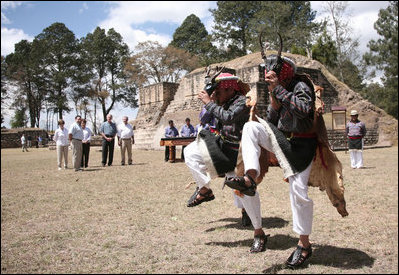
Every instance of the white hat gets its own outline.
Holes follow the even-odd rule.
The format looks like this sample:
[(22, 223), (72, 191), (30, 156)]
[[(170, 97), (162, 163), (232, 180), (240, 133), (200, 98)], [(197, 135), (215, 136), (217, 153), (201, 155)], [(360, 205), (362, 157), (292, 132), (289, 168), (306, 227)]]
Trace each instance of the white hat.
[(356, 110), (352, 110), (351, 112), (351, 116), (356, 115), (358, 115), (358, 112)]

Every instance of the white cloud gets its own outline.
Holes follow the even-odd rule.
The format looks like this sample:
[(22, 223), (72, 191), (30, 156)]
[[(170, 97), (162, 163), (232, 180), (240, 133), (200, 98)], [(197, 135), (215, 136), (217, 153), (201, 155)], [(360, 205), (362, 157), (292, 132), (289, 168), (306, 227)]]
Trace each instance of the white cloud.
[(83, 8), (79, 9), (79, 14), (82, 14), (84, 11), (89, 9), (88, 5), (85, 1), (82, 5), (82, 7)]
[[(349, 1), (346, 15), (351, 17), (348, 19), (353, 32), (354, 38), (359, 38), (359, 51), (360, 55), (368, 51), (367, 44), (371, 39), (377, 40), (379, 37), (374, 27), (374, 23), (377, 21), (378, 17), (379, 10), (387, 8), (389, 5), (389, 1)], [(313, 10), (317, 11), (316, 21), (319, 22), (328, 15), (323, 10), (325, 3), (321, 1), (311, 1), (311, 6)]]
[(15, 44), (23, 40), (33, 41), (34, 37), (30, 36), (27, 34), (25, 34), (23, 30), (17, 29), (12, 29), (14, 28), (9, 29), (5, 27), (1, 27), (1, 55), (5, 56), (13, 52), (14, 52), (14, 48)]
[(11, 22), (7, 17), (4, 12), (9, 9), (14, 9), (19, 6), (23, 4), (23, 2), (21, 1), (1, 1), (1, 23), (4, 24), (10, 24)]
[(158, 41), (161, 45), (165, 46), (170, 42), (172, 38), (170, 34), (156, 33), (150, 29), (144, 30), (138, 27), (142, 24), (150, 22), (159, 23), (174, 23), (180, 25), (188, 15), (194, 14), (201, 19), (210, 15), (208, 9), (212, 7), (213, 3), (206, 1), (123, 1), (121, 2), (110, 2), (111, 6), (108, 18), (101, 22), (99, 26), (105, 29), (113, 28), (120, 33), (131, 50), (139, 43), (147, 40)]
[(4, 10), (11, 8), (15, 8), (19, 6), (24, 2), (22, 1), (1, 1), (1, 9)]

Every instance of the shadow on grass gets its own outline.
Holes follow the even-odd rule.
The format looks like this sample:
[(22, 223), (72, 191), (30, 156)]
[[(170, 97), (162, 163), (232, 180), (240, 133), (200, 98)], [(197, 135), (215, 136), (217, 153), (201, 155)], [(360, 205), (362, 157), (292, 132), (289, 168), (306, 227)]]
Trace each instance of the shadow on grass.
[(376, 167), (374, 166), (366, 167), (368, 166), (364, 166), (358, 169), (364, 170), (362, 169), (376, 169)]
[(130, 164), (121, 165), (123, 164), (115, 165), (118, 166), (123, 167), (124, 166), (128, 166), (126, 167), (133, 166), (146, 165), (149, 163), (137, 163), (133, 162), (133, 163), (129, 165)]
[[(253, 230), (253, 227), (251, 226), (246, 227), (242, 226), (241, 222), (241, 218), (225, 218), (214, 221), (209, 222), (211, 223), (220, 222), (232, 222), (229, 224), (212, 228), (206, 230), (206, 232), (211, 232), (221, 228), (233, 228), (243, 230)], [(281, 228), (287, 226), (289, 222), (285, 220), (278, 217), (269, 217), (265, 218), (262, 218), (262, 224), (264, 229), (273, 228)]]
[[(368, 267), (372, 267), (374, 263), (375, 259), (364, 252), (356, 249), (350, 248), (341, 248), (333, 246), (327, 245), (319, 245), (321, 246), (314, 245), (313, 254), (307, 261), (302, 268), (306, 268), (309, 264), (314, 265), (322, 265), (330, 267), (334, 267), (344, 269), (359, 269), (366, 266)], [(283, 269), (288, 269), (284, 264), (276, 264), (262, 271), (262, 273), (275, 273)], [(289, 256), (287, 254), (287, 259)]]
[[(298, 240), (297, 239), (287, 235), (275, 235), (269, 237), (266, 245), (266, 249), (273, 250), (284, 250), (288, 249), (296, 244)], [(241, 240), (229, 242), (209, 242), (204, 244), (209, 245), (222, 246), (229, 247), (239, 247), (241, 246), (250, 248), (252, 246), (253, 240), (254, 239), (248, 239), (244, 240)]]
[(137, 166), (142, 165), (146, 165), (149, 163), (136, 163), (132, 162), (134, 163), (130, 166)]
[(86, 168), (82, 171), (86, 172), (90, 172), (95, 171), (102, 170), (104, 169), (89, 168)]

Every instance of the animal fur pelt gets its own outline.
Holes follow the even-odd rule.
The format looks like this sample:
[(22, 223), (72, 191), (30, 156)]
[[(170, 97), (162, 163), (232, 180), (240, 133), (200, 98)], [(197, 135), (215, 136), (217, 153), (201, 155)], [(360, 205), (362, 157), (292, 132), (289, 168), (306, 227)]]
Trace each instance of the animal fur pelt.
[[(342, 169), (342, 165), (330, 147), (328, 140), (327, 132), (322, 114), (325, 105), (321, 99), (323, 88), (319, 86), (314, 85), (312, 81), (306, 76), (308, 84), (310, 82), (314, 89), (316, 97), (315, 104), (315, 112), (314, 123), (312, 131), (317, 134), (318, 143), (308, 183), (309, 186), (318, 187), (321, 191), (325, 191), (334, 207), (336, 207), (338, 212), (343, 217), (347, 216), (346, 203), (344, 197), (344, 191)], [(269, 166), (277, 166), (278, 162), (276, 156), (272, 153), (262, 148), (261, 154), (259, 159), (261, 168), (260, 175), (254, 180), (258, 184), (261, 182), (268, 171)], [(255, 90), (247, 93), (247, 105), (251, 107), (250, 117), (249, 121), (260, 121), (256, 115), (256, 104), (257, 98)], [(243, 176), (245, 171), (240, 147), (235, 173), (239, 176)], [(242, 195), (236, 190), (238, 195)]]

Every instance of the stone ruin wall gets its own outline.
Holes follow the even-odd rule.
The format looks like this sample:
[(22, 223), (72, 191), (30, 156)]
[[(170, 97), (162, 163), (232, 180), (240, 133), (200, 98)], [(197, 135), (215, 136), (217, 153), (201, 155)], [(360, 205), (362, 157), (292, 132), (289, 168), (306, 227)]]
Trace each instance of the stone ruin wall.
[(32, 147), (36, 147), (37, 143), (36, 139), (37, 135), (42, 137), (42, 143), (41, 147), (46, 146), (49, 142), (48, 138), (47, 137), (47, 133), (45, 130), (38, 128), (14, 128), (12, 129), (1, 129), (1, 148), (22, 148), (21, 140), (22, 134), (25, 134), (25, 138), (27, 143), (27, 137), (30, 136), (32, 137)]
[[(199, 68), (186, 75), (179, 84), (167, 83), (160, 83), (149, 86), (140, 93), (139, 111), (136, 119), (133, 123), (135, 127), (135, 148), (142, 149), (164, 149), (159, 144), (160, 140), (164, 135), (164, 130), (168, 125), (168, 120), (173, 120), (178, 131), (185, 123), (185, 118), (189, 117), (194, 126), (200, 122), (198, 116), (203, 103), (197, 97), (198, 91), (204, 88), (205, 68)], [(378, 126), (380, 122), (393, 128), (393, 135), (397, 137), (397, 121), (378, 108), (368, 103), (344, 84), (337, 80), (318, 62), (297, 55), (283, 54), (294, 60), (298, 67), (298, 73), (308, 73), (317, 85), (322, 86), (324, 90), (322, 98), (325, 103), (325, 113), (331, 112), (331, 106), (346, 106), (348, 118), (351, 109), (356, 108), (361, 114), (361, 120), (366, 119), (367, 134), (365, 138), (365, 145), (373, 145), (381, 143), (381, 133), (385, 135), (385, 130)], [(225, 66), (228, 71), (233, 72), (245, 82), (249, 84), (252, 89), (256, 89), (258, 96), (258, 109), (260, 116), (265, 117), (268, 103), (267, 88), (262, 73), (263, 69), (260, 65), (262, 61), (258, 52), (221, 64), (213, 64), (212, 68), (219, 66)], [(331, 144), (335, 149), (346, 148), (345, 132), (336, 130), (332, 131), (327, 124), (328, 133)], [(385, 136), (383, 145), (392, 145), (391, 138)], [(367, 115), (367, 110), (373, 111), (371, 121)]]

